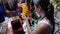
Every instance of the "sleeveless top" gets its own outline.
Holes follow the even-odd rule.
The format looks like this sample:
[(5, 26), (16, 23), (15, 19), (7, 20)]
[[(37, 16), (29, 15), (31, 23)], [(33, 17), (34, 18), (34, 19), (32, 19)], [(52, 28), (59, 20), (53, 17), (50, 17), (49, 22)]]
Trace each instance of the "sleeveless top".
[(49, 25), (53, 30), (53, 28), (48, 18), (47, 20), (46, 17), (40, 21), (39, 19), (38, 24), (38, 25), (41, 24), (46, 24)]
[[(48, 24), (46, 25), (50, 26), (51, 29), (53, 29), (53, 27), (50, 22), (48, 18), (47, 20), (45, 16), (44, 18), (36, 20), (35, 19), (34, 26), (31, 27), (32, 30), (34, 30), (41, 24)], [(53, 32), (49, 33), (51, 34)]]
[[(43, 19), (34, 20), (34, 25), (31, 27), (32, 31), (36, 29), (39, 24), (47, 24), (48, 25), (53, 29), (52, 25), (51, 25), (49, 20), (48, 19), (47, 20), (45, 16)], [(24, 34), (28, 34), (28, 30), (27, 32)]]
[(45, 24), (49, 25), (53, 30), (53, 26), (51, 25), (49, 20), (48, 19), (47, 20), (45, 16), (41, 21), (41, 19), (37, 20), (35, 20), (34, 24), (35, 25), (31, 27), (32, 30), (36, 29), (39, 24)]

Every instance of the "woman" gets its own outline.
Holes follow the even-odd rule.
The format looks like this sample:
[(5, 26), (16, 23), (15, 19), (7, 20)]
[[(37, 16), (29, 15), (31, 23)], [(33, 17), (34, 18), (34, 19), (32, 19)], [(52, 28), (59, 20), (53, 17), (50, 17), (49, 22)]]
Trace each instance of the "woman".
[[(26, 16), (25, 18), (28, 31), (29, 34), (53, 34), (54, 28), (54, 17), (52, 12), (54, 12), (50, 10), (49, 12), (48, 9), (49, 11), (48, 7), (50, 3), (50, 1), (48, 0), (34, 0), (35, 8), (35, 9), (37, 12), (41, 17), (42, 18), (38, 20), (36, 28), (32, 31), (28, 22), (28, 18)], [(52, 8), (51, 7), (51, 9), (52, 9)]]

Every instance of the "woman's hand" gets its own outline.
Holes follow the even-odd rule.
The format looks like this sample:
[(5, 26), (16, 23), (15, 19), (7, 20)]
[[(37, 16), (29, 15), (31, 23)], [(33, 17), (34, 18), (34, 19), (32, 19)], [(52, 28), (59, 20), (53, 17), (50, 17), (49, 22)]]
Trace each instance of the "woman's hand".
[(28, 19), (32, 21), (33, 18), (29, 17), (27, 17)]
[(24, 15), (23, 14), (24, 20), (28, 20), (28, 17), (27, 17)]

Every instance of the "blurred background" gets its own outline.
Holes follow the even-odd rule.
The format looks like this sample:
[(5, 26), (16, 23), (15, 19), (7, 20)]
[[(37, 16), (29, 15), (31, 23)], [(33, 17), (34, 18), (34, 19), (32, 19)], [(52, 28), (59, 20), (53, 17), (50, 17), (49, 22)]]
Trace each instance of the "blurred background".
[[(22, 8), (21, 7), (18, 9), (17, 4), (18, 4), (19, 7), (22, 2), (22, 1), (24, 1), (24, 0), (0, 0), (0, 5), (2, 5), (3, 8), (2, 9), (3, 9), (4, 13), (5, 16), (4, 17), (5, 17), (5, 21), (3, 22), (3, 25), (1, 26), (1, 23), (0, 26), (1, 26), (0, 28), (0, 31), (1, 33), (0, 34), (13, 34), (11, 33), (12, 32), (11, 21), (16, 20), (16, 19), (20, 19), (21, 17), (20, 17), (21, 15), (19, 15), (19, 13), (18, 13), (20, 11), (21, 14), (21, 10)], [(55, 18), (55, 21), (56, 23), (55, 23), (55, 31), (54, 34), (60, 34), (60, 0), (50, 0), (50, 3), (52, 3), (54, 7), (54, 18)], [(32, 0), (25, 0), (25, 4), (27, 4), (29, 8), (28, 9), (31, 7), (29, 5), (30, 4), (30, 1), (32, 2)], [(29, 13), (31, 13), (31, 12), (29, 12), (27, 14), (31, 15)], [(25, 7), (25, 11), (27, 8)], [(2, 29), (1, 27), (3, 27)], [(22, 26), (25, 27), (25, 26)], [(24, 12), (23, 13), (24, 14)], [(20, 9), (20, 10), (19, 10)], [(37, 19), (37, 18), (36, 18)], [(7, 32), (8, 31), (8, 32)]]

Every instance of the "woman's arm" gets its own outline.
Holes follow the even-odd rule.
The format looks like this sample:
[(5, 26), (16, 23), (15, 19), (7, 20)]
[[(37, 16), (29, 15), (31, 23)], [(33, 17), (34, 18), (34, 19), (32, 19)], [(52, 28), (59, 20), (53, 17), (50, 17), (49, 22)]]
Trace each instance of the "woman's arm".
[(32, 31), (29, 24), (28, 19), (29, 18), (25, 18), (26, 22), (27, 28), (29, 34), (50, 34), (51, 32), (51, 27), (49, 25), (42, 23), (38, 25), (36, 29)]
[(30, 27), (30, 23), (29, 25), (28, 20), (26, 20), (26, 24), (28, 31), (29, 34), (32, 32), (31, 28)]
[(32, 31), (28, 22), (28, 21), (27, 19), (26, 23), (28, 31), (29, 34), (50, 34), (51, 32), (51, 28), (46, 24), (39, 24), (36, 29)]

